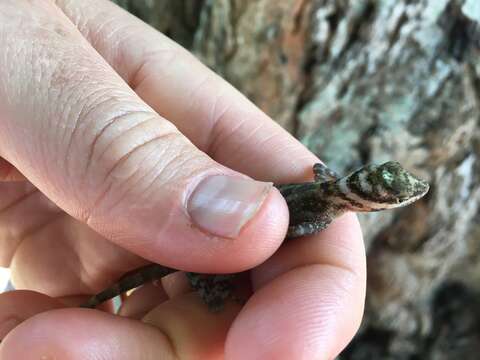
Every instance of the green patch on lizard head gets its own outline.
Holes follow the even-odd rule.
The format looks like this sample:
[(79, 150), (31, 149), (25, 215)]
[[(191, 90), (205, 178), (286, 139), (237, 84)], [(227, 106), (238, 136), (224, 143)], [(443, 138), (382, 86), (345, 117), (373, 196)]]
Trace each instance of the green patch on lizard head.
[(379, 198), (388, 203), (400, 205), (405, 205), (414, 201), (420, 198), (428, 191), (429, 187), (427, 182), (415, 176), (406, 170), (397, 162), (390, 161), (378, 166), (371, 166), (367, 178), (368, 182), (372, 187), (374, 192)]

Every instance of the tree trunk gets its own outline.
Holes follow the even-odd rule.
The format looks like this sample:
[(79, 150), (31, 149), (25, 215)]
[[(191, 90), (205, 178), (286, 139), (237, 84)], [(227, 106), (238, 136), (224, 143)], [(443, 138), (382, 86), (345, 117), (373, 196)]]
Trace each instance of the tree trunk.
[(368, 288), (366, 313), (361, 331), (340, 359), (476, 359), (480, 351), (480, 220), (478, 205), (480, 198), (480, 131), (478, 126), (480, 111), (480, 0), (272, 0), (171, 1), (123, 0), (118, 2), (194, 52), (200, 59), (235, 86), (333, 168), (344, 173), (365, 163), (397, 160), (413, 172), (430, 181), (431, 190), (426, 198), (402, 210), (361, 216), (368, 252)]

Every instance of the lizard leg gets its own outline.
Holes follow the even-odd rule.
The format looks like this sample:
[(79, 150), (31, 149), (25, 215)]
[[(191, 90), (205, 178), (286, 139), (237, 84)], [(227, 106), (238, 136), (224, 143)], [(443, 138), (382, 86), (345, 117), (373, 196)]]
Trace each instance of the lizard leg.
[(208, 274), (201, 274), (189, 272), (186, 274), (193, 289), (197, 291), (204, 303), (206, 303), (210, 311), (214, 312), (218, 312), (222, 310), (227, 300), (233, 299), (234, 284), (233, 281), (235, 274), (218, 275)]
[(314, 178), (316, 182), (321, 182), (334, 181), (340, 178), (340, 177), (337, 173), (321, 163), (315, 163), (313, 167)]

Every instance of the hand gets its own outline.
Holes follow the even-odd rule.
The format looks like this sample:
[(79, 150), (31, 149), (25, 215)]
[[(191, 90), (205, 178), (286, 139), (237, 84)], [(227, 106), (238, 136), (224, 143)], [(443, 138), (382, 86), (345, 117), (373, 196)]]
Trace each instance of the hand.
[[(281, 246), (289, 218), (283, 198), (270, 184), (251, 180), (241, 173), (259, 180), (283, 183), (311, 179), (311, 165), (319, 160), (222, 79), (215, 75), (181, 47), (106, 0), (5, 0), (0, 3), (0, 157), (0, 232), (0, 265), (11, 267), (14, 284), (20, 290), (0, 295), (0, 359), (147, 359), (168, 358), (191, 359), (333, 359), (350, 340), (361, 322), (365, 291), (365, 258), (359, 225), (353, 215), (345, 215), (316, 237), (296, 239)], [(253, 294), (243, 308), (232, 303), (219, 315), (211, 314), (185, 286), (179, 273), (164, 281), (162, 287), (144, 286), (127, 298), (118, 317), (105, 312), (71, 307), (115, 281), (120, 275), (146, 262), (145, 259), (183, 270), (214, 273), (237, 272), (252, 268), (250, 279)]]

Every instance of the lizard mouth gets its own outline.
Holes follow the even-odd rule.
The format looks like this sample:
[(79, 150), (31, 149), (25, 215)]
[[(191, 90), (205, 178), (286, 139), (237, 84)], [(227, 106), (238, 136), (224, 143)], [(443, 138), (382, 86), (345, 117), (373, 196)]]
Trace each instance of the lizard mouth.
[(429, 185), (428, 183), (424, 181), (419, 179), (418, 184), (415, 184), (413, 191), (412, 191), (405, 195), (400, 197), (397, 197), (396, 200), (397, 204), (401, 206), (410, 204), (414, 202), (424, 196), (429, 190)]

